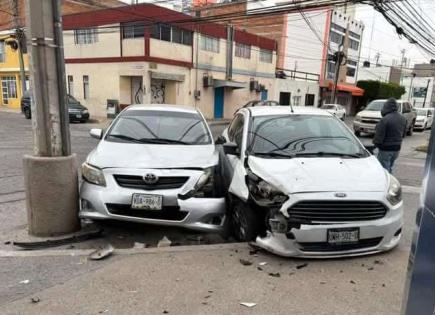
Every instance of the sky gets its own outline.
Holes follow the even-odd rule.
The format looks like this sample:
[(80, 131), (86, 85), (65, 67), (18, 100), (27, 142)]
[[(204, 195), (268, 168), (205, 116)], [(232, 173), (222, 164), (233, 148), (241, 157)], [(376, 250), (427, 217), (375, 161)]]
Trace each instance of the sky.
[[(380, 64), (389, 66), (399, 64), (401, 59), (401, 50), (405, 48), (405, 56), (409, 61), (409, 67), (416, 63), (427, 63), (431, 58), (435, 58), (435, 50), (433, 56), (430, 56), (416, 45), (409, 43), (407, 39), (400, 39), (396, 33), (395, 28), (388, 23), (381, 14), (375, 11), (371, 6), (365, 5), (357, 5), (355, 19), (362, 21), (365, 25), (361, 54), (360, 60), (364, 61), (369, 60), (374, 64), (376, 54), (380, 53), (379, 62)], [(409, 0), (416, 4), (418, 9), (422, 11), (425, 16), (432, 24), (435, 29), (435, 0)], [(139, 2), (145, 2), (152, 3), (154, 0), (139, 0)], [(130, 4), (132, 0), (121, 0), (124, 2)], [(172, 0), (175, 2), (182, 2), (179, 0)]]

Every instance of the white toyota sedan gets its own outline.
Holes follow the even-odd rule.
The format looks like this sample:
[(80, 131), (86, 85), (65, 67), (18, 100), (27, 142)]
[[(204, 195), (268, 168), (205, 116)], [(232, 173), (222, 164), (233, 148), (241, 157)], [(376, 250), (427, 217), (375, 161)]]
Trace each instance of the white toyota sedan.
[(226, 209), (224, 196), (220, 191), (217, 178), (218, 156), (211, 133), (202, 115), (197, 109), (170, 105), (151, 106), (133, 105), (121, 112), (106, 131), (99, 129), (91, 129), (91, 135), (100, 140), (99, 144), (88, 156), (82, 167), (83, 182), (80, 189), (80, 217), (95, 220), (104, 220), (109, 219), (188, 228), (193, 230), (219, 232), (223, 230)]
[(390, 250), (398, 244), (402, 234), (403, 206), (400, 183), (382, 167), (376, 158), (364, 147), (343, 122), (324, 110), (304, 107), (277, 106), (244, 108), (238, 111), (230, 125), (217, 142), (223, 144), (222, 157), (222, 173), (230, 202), (229, 211), (235, 236), (242, 241), (255, 240), (257, 245), (274, 253), (285, 256), (314, 257), (330, 257), (359, 255)]
[(339, 118), (344, 121), (346, 117), (346, 110), (342, 105), (336, 104), (325, 104), (321, 106), (321, 109), (323, 109), (327, 111), (333, 115)]

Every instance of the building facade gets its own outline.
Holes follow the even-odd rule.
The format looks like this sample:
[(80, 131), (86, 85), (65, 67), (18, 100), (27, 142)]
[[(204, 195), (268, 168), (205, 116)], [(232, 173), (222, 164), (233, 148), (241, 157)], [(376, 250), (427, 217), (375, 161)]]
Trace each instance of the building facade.
[(234, 28), (212, 23), (194, 23), (191, 16), (150, 4), (133, 5), (114, 10), (107, 9), (89, 13), (74, 14), (64, 17), (64, 42), (68, 92), (89, 108), (92, 116), (106, 116), (106, 104), (112, 102), (118, 103), (120, 107), (140, 103), (159, 103), (189, 105), (198, 107), (207, 118), (232, 118), (236, 109), (253, 99), (266, 98), (275, 93), (276, 41), (262, 37)]

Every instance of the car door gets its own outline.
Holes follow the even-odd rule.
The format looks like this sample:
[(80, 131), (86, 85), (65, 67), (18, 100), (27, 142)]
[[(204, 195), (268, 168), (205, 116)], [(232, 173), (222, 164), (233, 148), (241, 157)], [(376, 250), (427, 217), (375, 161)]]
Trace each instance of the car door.
[(226, 190), (230, 186), (234, 173), (234, 168), (236, 167), (236, 163), (240, 162), (242, 147), (244, 131), (245, 118), (243, 113), (237, 113), (230, 124), (227, 130), (223, 134), (227, 143), (236, 143), (239, 148), (240, 156), (225, 154), (223, 150), (220, 151), (221, 156), (222, 166), (223, 183)]

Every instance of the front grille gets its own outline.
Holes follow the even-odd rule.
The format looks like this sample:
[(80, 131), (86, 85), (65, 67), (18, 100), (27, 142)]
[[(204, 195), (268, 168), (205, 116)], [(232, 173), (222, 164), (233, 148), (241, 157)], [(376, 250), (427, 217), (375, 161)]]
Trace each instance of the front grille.
[(361, 122), (371, 124), (376, 124), (381, 120), (378, 118), (368, 118), (362, 117), (361, 120)]
[(152, 184), (146, 184), (142, 176), (130, 175), (114, 175), (114, 177), (119, 186), (127, 188), (140, 189), (147, 190), (170, 189), (174, 189), (182, 187), (187, 181), (190, 177), (160, 177), (156, 183)]
[(110, 214), (119, 215), (138, 218), (153, 219), (165, 220), (172, 221), (182, 221), (187, 216), (188, 212), (186, 211), (180, 211), (179, 206), (165, 206), (160, 210), (153, 210), (131, 209), (131, 205), (121, 204), (106, 204), (108, 210)]
[(327, 252), (340, 251), (355, 250), (373, 247), (377, 247), (382, 240), (382, 237), (377, 237), (379, 238), (362, 239), (355, 243), (343, 244), (330, 244), (326, 242), (308, 242), (298, 243), (302, 251), (309, 252)]
[(382, 203), (373, 201), (302, 201), (297, 203), (287, 210), (290, 218), (291, 219), (314, 222), (338, 222), (359, 221), (376, 220), (384, 217), (387, 212), (387, 208)]

